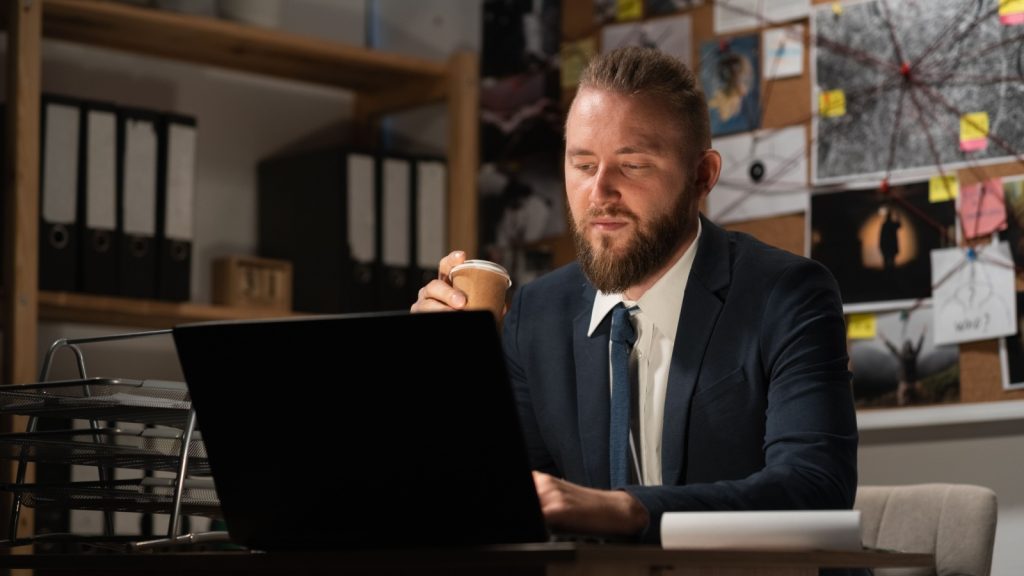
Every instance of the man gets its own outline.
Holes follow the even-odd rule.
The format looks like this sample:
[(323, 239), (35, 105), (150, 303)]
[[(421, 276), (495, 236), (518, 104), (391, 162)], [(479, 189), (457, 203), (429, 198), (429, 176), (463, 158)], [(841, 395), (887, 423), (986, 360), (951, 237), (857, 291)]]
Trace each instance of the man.
[[(565, 184), (579, 260), (517, 289), (504, 323), (503, 343), (544, 516), (554, 530), (630, 536), (657, 543), (663, 512), (693, 510), (825, 509), (850, 508), (855, 494), (857, 433), (846, 357), (844, 321), (836, 283), (822, 266), (736, 233), (727, 233), (699, 216), (699, 204), (715, 185), (721, 169), (721, 156), (711, 149), (707, 104), (690, 71), (675, 59), (645, 48), (623, 48), (595, 58), (584, 72), (566, 123)], [(631, 319), (637, 335), (634, 351), (639, 432), (632, 435), (637, 481), (613, 486), (610, 450), (611, 392), (609, 350), (610, 312), (619, 302), (638, 306)], [(440, 279), (422, 288), (412, 311), (460, 309), (466, 296)], [(466, 255), (455, 251), (439, 263), (442, 277)]]

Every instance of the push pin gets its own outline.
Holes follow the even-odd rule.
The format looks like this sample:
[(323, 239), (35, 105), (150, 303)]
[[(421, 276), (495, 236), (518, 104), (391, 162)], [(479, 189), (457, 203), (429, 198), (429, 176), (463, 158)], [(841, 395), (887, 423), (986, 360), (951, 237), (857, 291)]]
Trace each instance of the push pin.
[(900, 67), (900, 73), (906, 80), (910, 80), (911, 74), (911, 65), (907, 62), (903, 62)]
[(752, 163), (749, 169), (749, 175), (752, 181), (756, 182), (760, 182), (764, 178), (765, 172), (765, 165), (759, 160)]
[(967, 250), (966, 256), (968, 260), (969, 261), (974, 262), (977, 258), (977, 254), (974, 248), (970, 246)]
[(883, 179), (880, 184), (879, 189), (883, 195), (888, 196), (890, 192), (890, 185), (888, 179)]
[(832, 3), (832, 10), (835, 17), (841, 16), (843, 9), (840, 1), (837, 0)]

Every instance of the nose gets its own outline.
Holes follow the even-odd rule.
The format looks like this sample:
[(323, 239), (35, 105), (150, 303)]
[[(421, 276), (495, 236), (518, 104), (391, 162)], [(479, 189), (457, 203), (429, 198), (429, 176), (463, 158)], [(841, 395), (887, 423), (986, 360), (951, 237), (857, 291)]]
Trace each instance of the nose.
[(620, 196), (615, 176), (615, 172), (606, 166), (601, 166), (593, 179), (590, 194), (590, 200), (592, 204), (599, 206), (615, 200)]

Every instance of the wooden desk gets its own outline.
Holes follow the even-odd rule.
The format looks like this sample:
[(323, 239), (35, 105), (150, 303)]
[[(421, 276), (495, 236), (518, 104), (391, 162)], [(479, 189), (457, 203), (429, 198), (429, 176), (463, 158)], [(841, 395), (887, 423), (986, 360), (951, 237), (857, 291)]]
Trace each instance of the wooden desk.
[(438, 549), (343, 552), (339, 551), (254, 553), (242, 552), (201, 552), (110, 554), (29, 555), (0, 557), (0, 568), (31, 568), (40, 573), (62, 572), (124, 574), (128, 573), (249, 574), (301, 574), (394, 575), (399, 574), (446, 575), (630, 576), (816, 576), (819, 568), (869, 567), (924, 567), (933, 565), (933, 555), (869, 551), (772, 552), (760, 551), (673, 551), (651, 546), (605, 545), (574, 543), (553, 543), (481, 547), (469, 549)]

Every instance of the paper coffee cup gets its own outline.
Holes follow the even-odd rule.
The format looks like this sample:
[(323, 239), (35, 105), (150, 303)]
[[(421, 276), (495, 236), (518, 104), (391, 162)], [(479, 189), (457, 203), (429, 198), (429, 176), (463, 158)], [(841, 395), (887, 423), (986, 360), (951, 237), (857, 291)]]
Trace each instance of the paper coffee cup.
[(468, 260), (451, 269), (449, 277), (453, 286), (464, 292), (467, 296), (467, 302), (466, 309), (475, 309), (490, 310), (496, 319), (501, 319), (504, 308), (506, 292), (511, 285), (511, 279), (506, 269), (496, 263), (484, 260)]

